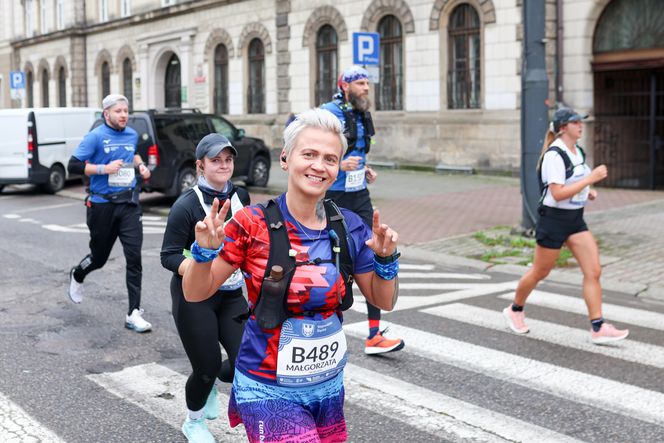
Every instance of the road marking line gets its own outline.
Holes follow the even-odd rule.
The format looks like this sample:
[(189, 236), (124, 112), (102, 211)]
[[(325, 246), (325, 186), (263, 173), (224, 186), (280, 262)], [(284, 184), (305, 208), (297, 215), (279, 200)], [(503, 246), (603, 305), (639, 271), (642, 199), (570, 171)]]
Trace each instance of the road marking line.
[(344, 371), (346, 399), (352, 403), (378, 411), (387, 416), (396, 419), (416, 428), (441, 437), (441, 431), (459, 437), (464, 441), (503, 441), (540, 442), (545, 441), (568, 442), (579, 441), (570, 437), (530, 423), (459, 400), (416, 385), (351, 364), (347, 364)]
[[(186, 415), (185, 385), (187, 377), (164, 366), (154, 363), (124, 368), (120, 372), (87, 375), (87, 377), (113, 394), (137, 406), (176, 429), (179, 436), (180, 429)], [(230, 385), (222, 385), (218, 395), (218, 399), (220, 407), (220, 415), (218, 419), (207, 421), (208, 427), (218, 441), (229, 442), (246, 442), (246, 434), (243, 427), (230, 428), (224, 405), (228, 405)]]
[(436, 267), (435, 266), (431, 264), (418, 264), (400, 263), (400, 269), (413, 270), (432, 270)]
[[(400, 296), (394, 309), (392, 312), (401, 310), (418, 308), (443, 303), (447, 303), (464, 299), (477, 297), (516, 288), (518, 280), (506, 282), (489, 284), (485, 283), (469, 284), (470, 288), (465, 288), (457, 291), (427, 296), (410, 296), (404, 295)], [(354, 303), (351, 309), (366, 314), (366, 302), (365, 298), (361, 296), (358, 288), (354, 285), (354, 291), (358, 296), (354, 298)], [(400, 290), (403, 290), (405, 285), (400, 284)]]
[(0, 393), (0, 435), (3, 443), (20, 443), (30, 441), (40, 441), (52, 443), (65, 443), (57, 435), (42, 425), (19, 406)]
[(23, 214), (31, 212), (40, 211), (59, 208), (72, 206), (77, 205), (83, 205), (79, 202), (73, 202), (69, 203), (56, 204), (47, 206), (33, 207), (27, 209), (19, 210), (14, 211), (15, 214)]
[(17, 214), (6, 214), (2, 216), (8, 219), (16, 219), (21, 218), (21, 216)]
[[(603, 317), (609, 322), (614, 321), (664, 331), (664, 314), (654, 312), (645, 310), (607, 303), (602, 304)], [(535, 305), (586, 316), (588, 316), (587, 308), (582, 297), (575, 297), (534, 290), (527, 300), (527, 305)], [(511, 292), (498, 297), (507, 300), (512, 301), (515, 293)]]
[[(549, 322), (528, 318), (527, 323), (531, 330), (525, 337), (614, 358), (664, 369), (664, 347), (636, 341), (629, 339), (612, 346), (599, 346), (591, 344), (589, 330), (573, 328)], [(459, 303), (447, 304), (422, 310), (421, 312), (465, 323), (510, 333), (502, 313), (496, 311)]]
[[(664, 394), (559, 366), (472, 344), (384, 321), (383, 326), (389, 326), (392, 334), (403, 339), (406, 344), (405, 352), (412, 353), (424, 358), (472, 371), (562, 398), (659, 425), (664, 425)], [(366, 321), (343, 326), (349, 335), (363, 339), (366, 335)]]
[(400, 271), (398, 275), (400, 279), (412, 278), (445, 279), (479, 280), (488, 280), (492, 277), (482, 274), (471, 274), (455, 273), (433, 272), (400, 272), (403, 267), (400, 263)]

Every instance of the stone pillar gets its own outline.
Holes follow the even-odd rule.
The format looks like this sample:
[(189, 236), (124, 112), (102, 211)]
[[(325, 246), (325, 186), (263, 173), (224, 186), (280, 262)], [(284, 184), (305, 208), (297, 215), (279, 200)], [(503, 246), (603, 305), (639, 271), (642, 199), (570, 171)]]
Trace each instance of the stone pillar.
[[(71, 96), (69, 103), (73, 106), (89, 106), (88, 99), (87, 76), (87, 62), (86, 39), (85, 35), (76, 35), (71, 37), (70, 46), (71, 61), (70, 70), (70, 92)], [(101, 107), (101, 103), (92, 103), (91, 106), (96, 106)]]
[(144, 44), (139, 44), (138, 51), (139, 74), (135, 81), (135, 87), (139, 92), (140, 98), (135, 97), (138, 102), (134, 104), (135, 109), (148, 109), (154, 106), (154, 97), (150, 94), (149, 83), (149, 50), (148, 45), (143, 43)]
[(181, 108), (187, 108), (191, 107), (190, 104), (194, 100), (189, 98), (192, 91), (191, 87), (192, 69), (192, 35), (181, 36), (179, 48), (180, 50), (180, 64), (181, 70), (180, 74), (182, 99)]
[(290, 27), (288, 23), (288, 19), (291, 9), (290, 0), (276, 0), (276, 30), (277, 36), (276, 51), (277, 73), (277, 109), (279, 115), (284, 116), (291, 111), (289, 99), (290, 83), (289, 69), (290, 61), (290, 53), (288, 47), (290, 36)]

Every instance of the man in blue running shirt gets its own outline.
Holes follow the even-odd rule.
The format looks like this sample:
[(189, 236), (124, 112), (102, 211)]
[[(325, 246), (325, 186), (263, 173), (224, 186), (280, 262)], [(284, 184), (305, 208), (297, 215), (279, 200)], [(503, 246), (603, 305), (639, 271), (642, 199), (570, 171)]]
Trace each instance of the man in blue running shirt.
[(70, 159), (68, 167), (70, 173), (83, 174), (90, 177), (89, 194), (86, 200), (87, 212), (87, 224), (90, 231), (90, 253), (76, 266), (70, 270), (69, 298), (75, 303), (81, 303), (83, 296), (83, 281), (89, 273), (104, 266), (118, 237), (121, 241), (126, 261), (126, 282), (128, 291), (129, 307), (125, 322), (126, 327), (137, 332), (145, 332), (151, 330), (151, 324), (142, 318), (143, 311), (140, 307), (142, 274), (141, 251), (143, 238), (142, 225), (142, 212), (139, 204), (136, 171), (145, 179), (150, 178), (150, 171), (136, 152), (138, 133), (128, 126), (128, 99), (120, 94), (110, 94), (102, 100), (104, 123), (91, 131), (86, 135)]
[[(326, 198), (332, 199), (339, 207), (348, 209), (359, 215), (368, 226), (372, 227), (373, 208), (367, 184), (374, 183), (378, 174), (367, 165), (367, 154), (371, 147), (374, 129), (370, 111), (368, 71), (358, 66), (351, 66), (342, 73), (338, 81), (339, 91), (331, 101), (320, 106), (333, 113), (343, 124), (348, 146), (340, 165), (340, 171), (335, 181), (326, 194)], [(365, 353), (370, 355), (398, 351), (404, 347), (403, 340), (386, 338), (380, 328), (381, 310), (367, 302), (369, 334), (365, 342)]]

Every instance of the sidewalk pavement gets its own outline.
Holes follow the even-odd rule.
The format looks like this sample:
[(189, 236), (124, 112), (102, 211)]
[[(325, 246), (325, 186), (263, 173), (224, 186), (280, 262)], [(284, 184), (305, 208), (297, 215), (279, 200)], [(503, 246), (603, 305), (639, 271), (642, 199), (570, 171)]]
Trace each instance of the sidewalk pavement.
[[(499, 226), (514, 227), (521, 223), (522, 205), (518, 178), (472, 175), (447, 175), (420, 171), (379, 169), (377, 182), (370, 186), (373, 204), (379, 209), (381, 221), (387, 223), (399, 233), (400, 250), (406, 258), (429, 260), (451, 265), (522, 275), (528, 267), (516, 265), (497, 265), (467, 257), (480, 256), (482, 246), (471, 237), (474, 232)], [(655, 191), (599, 188), (598, 200), (589, 203), (586, 209), (586, 221), (599, 242), (602, 265), (602, 284), (605, 289), (619, 291), (664, 302), (664, 222), (664, 191)], [(273, 161), (269, 188), (249, 188), (253, 202), (259, 202), (286, 190), (287, 175)], [(581, 284), (582, 276), (578, 268), (555, 269), (547, 279), (566, 283)], [(83, 198), (83, 188), (70, 187), (59, 193), (64, 196)], [(167, 214), (167, 207), (145, 205), (145, 209)], [(149, 194), (143, 194), (142, 199), (155, 198)]]

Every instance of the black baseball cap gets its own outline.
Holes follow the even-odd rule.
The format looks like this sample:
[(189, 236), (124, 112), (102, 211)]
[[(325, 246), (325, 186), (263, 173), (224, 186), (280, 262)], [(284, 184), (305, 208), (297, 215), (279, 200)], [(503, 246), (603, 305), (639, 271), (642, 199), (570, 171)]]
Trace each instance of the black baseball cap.
[(196, 157), (199, 161), (205, 157), (212, 158), (218, 155), (224, 148), (229, 148), (234, 156), (239, 155), (236, 149), (225, 136), (218, 133), (211, 133), (201, 139), (196, 148)]
[(575, 122), (583, 120), (589, 117), (586, 115), (581, 115), (572, 109), (568, 107), (562, 107), (555, 111), (552, 120), (555, 132), (558, 132), (562, 126), (570, 122)]

